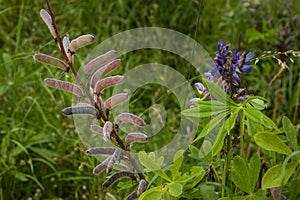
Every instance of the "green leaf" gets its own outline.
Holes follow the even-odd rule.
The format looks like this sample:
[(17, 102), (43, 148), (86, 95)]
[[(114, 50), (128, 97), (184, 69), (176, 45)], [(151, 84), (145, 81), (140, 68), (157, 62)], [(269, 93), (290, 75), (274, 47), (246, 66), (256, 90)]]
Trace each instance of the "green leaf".
[(294, 163), (288, 163), (285, 170), (283, 182), (281, 182), (281, 178), (280, 177), (282, 165), (275, 166), (270, 168), (263, 177), (262, 182), (262, 189), (277, 187), (281, 186), (281, 184), (284, 185), (286, 184), (291, 176), (295, 170), (295, 169), (298, 164), (297, 162), (292, 162)]
[(254, 191), (258, 179), (261, 166), (260, 156), (258, 154), (254, 154), (251, 159), (249, 165), (249, 172), (251, 184), (251, 191)]
[(278, 130), (278, 128), (273, 121), (261, 112), (257, 110), (252, 107), (246, 107), (248, 108), (244, 108), (245, 114), (245, 115), (247, 118), (247, 119), (257, 123), (261, 124), (270, 129), (273, 129)]
[(148, 190), (147, 189), (144, 193), (143, 192), (139, 198), (139, 200), (159, 200), (162, 195), (164, 194), (166, 188), (163, 188), (163, 186), (160, 186), (152, 188)]
[(212, 189), (213, 188), (205, 184), (202, 184), (200, 187), (201, 195), (202, 193), (203, 200), (217, 200), (218, 198), (218, 194), (217, 196), (216, 192)]
[(169, 185), (169, 191), (172, 196), (177, 197), (182, 194), (183, 186), (179, 183), (176, 182)]
[(199, 150), (196, 146), (192, 145), (189, 145), (189, 149), (193, 157), (198, 158), (199, 158)]
[(192, 187), (193, 187), (201, 181), (205, 175), (205, 169), (204, 171), (203, 167), (196, 166), (194, 167), (190, 170), (190, 174), (186, 173), (180, 177), (178, 181), (184, 184), (189, 181), (192, 180), (193, 180)]
[(291, 122), (288, 118), (284, 116), (282, 120), (283, 126), (286, 134), (291, 145), (294, 150), (296, 150), (298, 145), (297, 144), (297, 139), (296, 132), (295, 128)]
[(213, 110), (215, 111), (210, 110), (204, 111), (199, 109), (199, 107), (192, 107), (194, 108), (187, 109), (182, 111), (181, 114), (185, 116), (194, 117), (203, 118), (210, 117), (210, 116), (219, 114), (225, 111), (223, 110)]
[(215, 83), (211, 82), (204, 78), (203, 77), (202, 82), (204, 85), (208, 90), (210, 94), (211, 95), (217, 100), (223, 103), (223, 102), (229, 105), (236, 106), (238, 105), (224, 92), (220, 86)]
[(254, 135), (254, 139), (256, 143), (256, 144), (265, 149), (270, 151), (274, 151), (281, 154), (289, 155), (289, 154), (293, 152), (282, 142), (278, 136), (267, 132), (261, 132)]
[(208, 122), (202, 130), (201, 132), (193, 142), (195, 142), (204, 137), (208, 134), (215, 128), (220, 125), (221, 121), (225, 119), (224, 118), (230, 113), (228, 112), (224, 113), (222, 113), (218, 115)]
[(259, 96), (253, 96), (249, 98), (244, 102), (244, 105), (247, 105), (249, 102), (252, 106), (253, 107), (258, 110), (262, 110), (266, 107), (264, 103), (264, 102), (268, 101), (264, 98)]
[(171, 180), (163, 170), (157, 165), (155, 159), (154, 161), (153, 157), (146, 155), (148, 154), (144, 151), (140, 151), (138, 156), (139, 158), (139, 160), (143, 166), (157, 174), (164, 179), (170, 182), (171, 182)]
[(174, 156), (174, 162), (173, 166), (170, 168), (171, 174), (172, 172), (172, 178), (174, 182), (176, 180), (178, 176), (180, 176), (179, 170), (182, 164), (183, 158), (182, 156), (184, 152), (184, 150), (180, 150), (176, 152)]
[(243, 158), (239, 157), (241, 156), (235, 156), (233, 160), (233, 168), (231, 172), (231, 176), (232, 180), (237, 187), (246, 192), (249, 194), (251, 194), (252, 193), (251, 182), (249, 171), (246, 163)]

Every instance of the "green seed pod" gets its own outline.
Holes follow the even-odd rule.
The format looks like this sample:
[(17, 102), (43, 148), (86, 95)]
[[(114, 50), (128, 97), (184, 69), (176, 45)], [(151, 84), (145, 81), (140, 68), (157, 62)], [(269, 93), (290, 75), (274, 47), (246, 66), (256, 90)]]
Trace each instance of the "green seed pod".
[(53, 24), (52, 19), (50, 15), (46, 10), (42, 9), (40, 11), (40, 15), (43, 20), (47, 26), (51, 34), (55, 39), (56, 37), (56, 35), (52, 22)]
[(118, 60), (114, 60), (109, 63), (106, 65), (97, 70), (93, 75), (91, 79), (91, 85), (93, 89), (94, 87), (98, 80), (99, 80), (103, 77), (108, 73), (112, 71), (117, 68), (120, 64), (121, 63), (119, 59)]
[(96, 95), (100, 95), (104, 89), (115, 85), (120, 83), (124, 80), (124, 76), (122, 76), (116, 75), (118, 76), (113, 76), (102, 79), (97, 82), (94, 89), (94, 92)]
[(68, 115), (85, 114), (92, 115), (96, 117), (98, 116), (98, 110), (95, 108), (91, 106), (74, 106), (72, 107), (68, 107), (63, 109), (62, 112), (64, 115)]
[(70, 51), (71, 53), (75, 53), (76, 50), (80, 48), (93, 43), (94, 41), (94, 36), (90, 34), (86, 34), (86, 35), (79, 36), (79, 37), (71, 41), (70, 46)]
[(86, 76), (89, 77), (90, 77), (93, 72), (99, 67), (117, 55), (117, 51), (113, 50), (109, 51), (108, 52), (93, 59), (88, 63), (85, 65), (84, 70)]
[(136, 177), (133, 175), (135, 174), (129, 171), (121, 171), (119, 172), (118, 172), (114, 174), (107, 180), (103, 183), (102, 188), (104, 189), (108, 187), (112, 184), (117, 180), (122, 177), (128, 177), (132, 179), (132, 180), (136, 180)]
[(128, 100), (129, 96), (127, 93), (121, 93), (114, 95), (106, 100), (104, 103), (104, 105), (105, 109), (109, 109), (109, 110), (113, 108), (115, 106), (119, 104)]
[(41, 54), (36, 54), (33, 56), (36, 61), (47, 64), (54, 66), (61, 69), (65, 71), (69, 70), (68, 69), (67, 65), (61, 60), (45, 54), (39, 53)]
[(114, 118), (114, 121), (119, 127), (122, 123), (127, 122), (135, 124), (139, 126), (146, 126), (146, 125), (145, 121), (141, 118), (133, 114), (129, 113), (124, 113), (120, 114)]
[(67, 91), (72, 93), (78, 97), (79, 98), (85, 97), (84, 96), (83, 92), (80, 87), (76, 85), (69, 82), (67, 82), (50, 78), (46, 78), (44, 81), (47, 85), (55, 88)]

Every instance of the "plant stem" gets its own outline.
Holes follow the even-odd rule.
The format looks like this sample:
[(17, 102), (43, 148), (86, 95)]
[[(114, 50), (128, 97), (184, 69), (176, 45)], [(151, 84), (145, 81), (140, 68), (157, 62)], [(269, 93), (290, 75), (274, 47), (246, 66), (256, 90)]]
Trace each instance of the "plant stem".
[(245, 126), (244, 128), (245, 124), (245, 115), (243, 110), (241, 110), (240, 113), (240, 156), (243, 157), (245, 156), (244, 147), (244, 134), (245, 128), (244, 130)]

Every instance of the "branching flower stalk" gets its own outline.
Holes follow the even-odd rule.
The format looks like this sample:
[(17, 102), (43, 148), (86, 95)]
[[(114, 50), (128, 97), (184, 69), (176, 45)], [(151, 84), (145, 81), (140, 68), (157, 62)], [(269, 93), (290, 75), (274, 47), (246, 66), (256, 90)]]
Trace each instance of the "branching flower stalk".
[(77, 49), (90, 44), (94, 42), (94, 36), (89, 34), (81, 36), (71, 41), (67, 36), (62, 39), (57, 27), (55, 17), (50, 4), (49, 0), (46, 1), (49, 13), (45, 10), (41, 9), (40, 14), (55, 40), (65, 61), (53, 57), (45, 54), (34, 54), (34, 60), (51, 65), (61, 69), (66, 73), (72, 72), (71, 76), (75, 80), (78, 85), (69, 82), (48, 78), (44, 81), (48, 86), (67, 91), (76, 95), (79, 100), (87, 97), (89, 103), (78, 103), (77, 105), (63, 109), (62, 112), (65, 115), (90, 115), (96, 118), (103, 127), (95, 124), (89, 128), (94, 132), (103, 135), (103, 140), (107, 142), (111, 142), (118, 147), (111, 147), (107, 148), (101, 147), (94, 147), (87, 150), (87, 154), (94, 156), (101, 155), (109, 156), (103, 162), (94, 168), (93, 173), (98, 174), (106, 169), (107, 174), (111, 172), (117, 162), (122, 162), (126, 163), (130, 171), (121, 171), (114, 174), (104, 183), (102, 187), (106, 188), (121, 177), (125, 176), (137, 181), (135, 172), (137, 172), (142, 188), (134, 193), (137, 199), (145, 189), (145, 178), (137, 163), (130, 154), (130, 144), (134, 142), (143, 142), (147, 141), (147, 134), (137, 132), (129, 133), (123, 142), (119, 135), (119, 126), (124, 122), (133, 124), (139, 126), (145, 126), (146, 124), (142, 118), (130, 113), (122, 113), (116, 116), (114, 120), (110, 121), (110, 112), (113, 107), (128, 100), (129, 97), (127, 93), (123, 93), (117, 94), (105, 100), (101, 98), (104, 90), (109, 87), (119, 84), (124, 80), (124, 76), (114, 76), (104, 77), (120, 65), (120, 59), (114, 60), (105, 65), (104, 64), (115, 57), (117, 52), (113, 50), (106, 53), (92, 60), (86, 64), (84, 69), (86, 77), (90, 84), (88, 87), (79, 76), (74, 64), (74, 54)]

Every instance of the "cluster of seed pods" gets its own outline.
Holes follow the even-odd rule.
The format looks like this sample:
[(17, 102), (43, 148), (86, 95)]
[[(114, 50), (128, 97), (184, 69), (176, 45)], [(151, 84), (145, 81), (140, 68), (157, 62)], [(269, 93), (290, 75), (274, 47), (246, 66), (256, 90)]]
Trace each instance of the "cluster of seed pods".
[[(106, 99), (103, 99), (103, 91), (108, 88), (124, 82), (124, 76), (117, 75), (111, 76), (106, 76), (120, 66), (121, 62), (119, 59), (114, 59), (117, 55), (117, 51), (111, 50), (89, 61), (84, 67), (84, 72), (87, 85), (75, 78), (77, 84), (51, 78), (44, 79), (45, 84), (51, 87), (69, 92), (76, 96), (80, 102), (81, 99), (90, 99), (90, 103), (82, 103), (62, 109), (63, 115), (91, 115), (99, 120), (99, 124), (93, 124), (90, 128), (94, 133), (101, 134), (105, 142), (109, 142), (118, 137), (118, 128), (124, 123), (130, 123), (139, 126), (146, 126), (145, 121), (140, 117), (131, 113), (122, 113), (114, 117), (114, 119), (110, 116), (115, 106), (124, 102), (128, 101), (129, 97), (128, 93), (122, 93), (116, 94)], [(107, 158), (93, 169), (93, 173), (98, 174), (106, 170), (106, 173), (111, 173), (118, 162), (122, 162), (127, 166), (129, 170), (116, 172), (103, 183), (102, 187), (107, 188), (120, 178), (127, 177), (137, 181), (135, 171), (137, 170), (132, 163), (132, 158), (129, 157), (127, 153), (130, 149), (130, 145), (135, 142), (146, 142), (148, 138), (146, 134), (138, 132), (127, 133), (122, 145), (118, 144), (119, 140), (114, 140), (116, 145), (121, 146), (121, 148), (117, 147), (94, 147), (87, 150), (86, 153), (93, 156), (103, 155)], [(90, 34), (83, 35), (71, 40), (66, 36), (61, 39), (56, 29), (54, 21), (51, 16), (46, 10), (42, 9), (40, 15), (63, 53), (65, 61), (45, 54), (39, 53), (33, 56), (36, 61), (53, 66), (69, 73), (70, 67), (74, 70), (74, 57), (76, 50), (94, 42), (94, 36)], [(138, 190), (129, 195), (126, 199), (137, 199), (146, 189), (146, 181), (140, 177)]]

